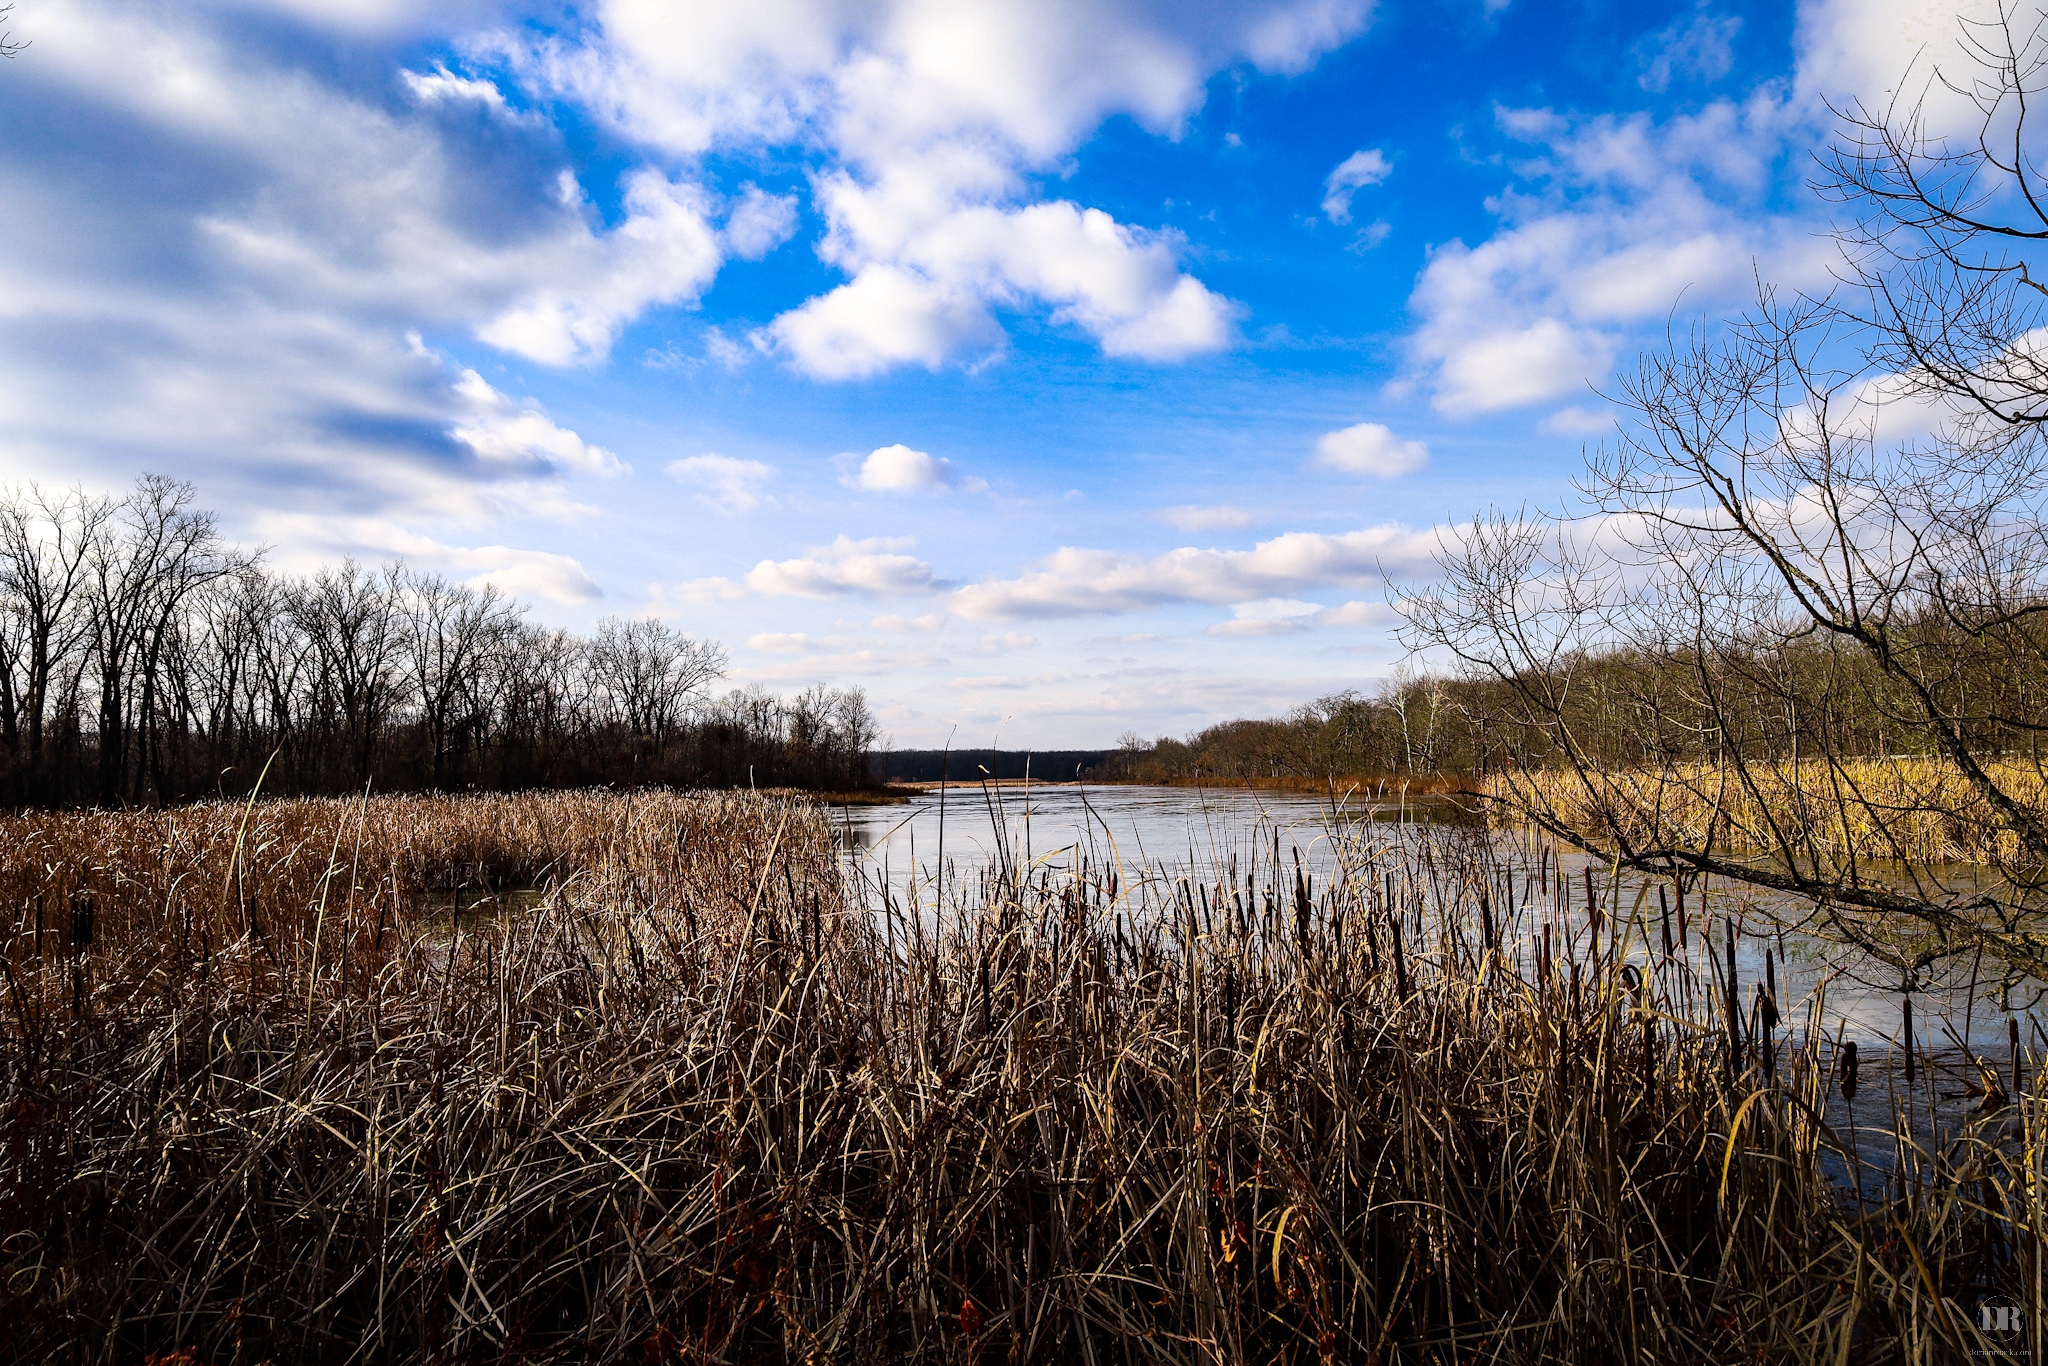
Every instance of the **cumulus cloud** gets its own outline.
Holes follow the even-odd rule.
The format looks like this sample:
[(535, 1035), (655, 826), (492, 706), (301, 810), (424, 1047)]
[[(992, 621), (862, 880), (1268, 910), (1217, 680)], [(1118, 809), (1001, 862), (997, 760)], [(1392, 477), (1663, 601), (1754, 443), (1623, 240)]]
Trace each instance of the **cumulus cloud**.
[(1534, 150), (1512, 191), (1495, 200), (1503, 230), (1475, 247), (1456, 240), (1435, 248), (1410, 300), (1420, 322), (1411, 339), (1412, 355), (1431, 379), (1437, 409), (1454, 416), (1491, 413), (1556, 399), (1598, 382), (1638, 326), (1664, 318), (1680, 295), (1701, 308), (1742, 298), (1755, 270), (1794, 286), (1825, 276), (1828, 249), (1806, 226), (1772, 210), (1777, 160), (1792, 131), (1810, 133), (1809, 113), (1786, 103), (1781, 91), (1768, 87), (1741, 103), (1725, 100), (1659, 122), (1644, 115), (1573, 120), (1544, 109), (1502, 109), (1497, 114), (1502, 133)]
[(1338, 534), (1293, 532), (1261, 542), (1248, 552), (1183, 548), (1153, 557), (1074, 547), (1062, 547), (1033, 570), (1015, 578), (971, 584), (956, 591), (950, 605), (956, 616), (979, 620), (1038, 619), (1120, 613), (1174, 603), (1201, 602), (1227, 605), (1282, 597), (1318, 585), (1378, 584), (1383, 566), (1394, 573), (1415, 572), (1428, 565), (1437, 543), (1434, 534), (1391, 525)]
[(744, 576), (744, 589), (763, 596), (790, 596), (810, 598), (834, 598), (852, 595), (899, 596), (929, 593), (940, 587), (930, 565), (904, 552), (914, 545), (914, 538), (871, 537), (858, 540), (841, 535), (828, 545), (808, 548), (802, 557), (779, 561), (762, 560)]
[(1035, 647), (1040, 642), (1035, 635), (1013, 631), (980, 636), (977, 649), (984, 654), (998, 654)]
[[(1826, 288), (1837, 257), (1815, 207), (1798, 184), (1807, 151), (1825, 138), (1834, 120), (1827, 104), (1921, 102), (1927, 136), (1975, 135), (1978, 116), (1968, 90), (1963, 23), (1996, 18), (1995, 0), (1929, 5), (1917, 0), (1815, 0), (1797, 7), (1794, 79), (1659, 119), (1646, 114), (1569, 118), (1547, 109), (1499, 109), (1499, 129), (1529, 153), (1510, 160), (1516, 179), (1492, 200), (1500, 231), (1474, 246), (1456, 240), (1436, 247), (1410, 301), (1419, 321), (1410, 346), (1442, 412), (1475, 415), (1557, 400), (1602, 380), (1619, 350), (1644, 341), (1682, 297), (1687, 309), (1711, 310), (1748, 301), (1756, 274), (1789, 288)], [(1738, 21), (1701, 6), (1642, 44), (1644, 85), (1661, 89), (1684, 76), (1713, 81), (1731, 69)]]
[(424, 73), (407, 70), (400, 71), (401, 78), (415, 98), (425, 103), (466, 100), (475, 102), (502, 116), (509, 116), (511, 112), (502, 92), (493, 82), (480, 79), (455, 75), (444, 65), (437, 65), (432, 72)]
[(1380, 183), (1391, 173), (1392, 165), (1379, 149), (1368, 149), (1354, 152), (1330, 172), (1326, 180), (1322, 208), (1326, 216), (1334, 223), (1349, 223), (1351, 202), (1356, 190)]
[(748, 648), (767, 653), (780, 654), (805, 654), (811, 649), (811, 641), (807, 633), (760, 633), (748, 637), (745, 643)]
[(1051, 320), (1077, 327), (1097, 340), (1106, 355), (1170, 362), (1227, 346), (1239, 308), (1177, 269), (1174, 237), (1121, 225), (1101, 211), (1062, 201), (1022, 207), (974, 203), (931, 212), (932, 187), (923, 176), (902, 175), (868, 186), (843, 173), (823, 180), (818, 197), (832, 227), (823, 252), (852, 273), (851, 281), (778, 318), (764, 334), (800, 368), (820, 379), (859, 378), (908, 362), (934, 368), (959, 352), (999, 349), (1004, 337), (991, 306), (1030, 297), (1051, 306)]
[(1190, 505), (1166, 508), (1155, 514), (1158, 519), (1183, 531), (1199, 531), (1242, 528), (1250, 524), (1253, 516), (1247, 511), (1233, 505)]
[(779, 317), (762, 335), (799, 370), (822, 379), (854, 379), (905, 364), (932, 366), (1001, 349), (999, 310), (1035, 311), (1092, 338), (1107, 355), (1168, 362), (1228, 346), (1238, 309), (1179, 268), (1180, 241), (1077, 204), (1036, 200), (1031, 176), (1053, 167), (1106, 119), (1123, 113), (1154, 133), (1175, 134), (1201, 105), (1210, 75), (1239, 60), (1269, 71), (1297, 72), (1366, 26), (1370, 0), (1285, 0), (1171, 13), (1129, 0), (1001, 0), (970, 6), (933, 6), (923, 0), (791, 0), (748, 8), (699, 2), (661, 6), (618, 0), (580, 40), (501, 35), (494, 52), (535, 91), (584, 103), (628, 140), (692, 158), (723, 142), (820, 145), (829, 158), (812, 191), (829, 227), (820, 255), (848, 274), (846, 283)]
[(1334, 607), (1318, 610), (1311, 618), (1316, 624), (1335, 626), (1392, 626), (1398, 619), (1398, 615), (1391, 606), (1384, 602), (1369, 602), (1353, 600)]
[(732, 254), (744, 260), (760, 260), (794, 235), (797, 219), (797, 201), (794, 195), (772, 195), (751, 184), (747, 184), (729, 214), (724, 232), (724, 239)]
[[(494, 80), (449, 66), (381, 72), (372, 87), (351, 85), (364, 63), (306, 60), (289, 39), (208, 5), (171, 12), (98, 0), (68, 0), (38, 13), (38, 60), (0, 88), (0, 115), (15, 135), (0, 159), (0, 188), (14, 213), (0, 260), (0, 358), (11, 378), (0, 450), (17, 473), (119, 483), (139, 458), (195, 479), (232, 524), (254, 507), (479, 519), (505, 511), (568, 511), (565, 498), (540, 486), (559, 477), (622, 472), (617, 457), (483, 380), (490, 367), (453, 365), (409, 335), (485, 332), (509, 350), (554, 362), (594, 359), (630, 318), (662, 301), (689, 303), (715, 270), (719, 252), (691, 185), (631, 172), (617, 213), (607, 222), (565, 173), (560, 137), (544, 117), (512, 112)], [(51, 158), (59, 144), (82, 154)]]
[[(629, 174), (625, 182), (626, 221), (561, 263), (557, 278), (475, 329), (478, 338), (492, 345), (554, 366), (603, 360), (623, 326), (651, 306), (694, 300), (714, 278), (722, 260), (718, 237), (708, 220), (709, 197), (697, 185), (671, 181), (658, 172), (646, 168)], [(752, 245), (760, 242), (758, 228), (747, 237)]]
[(1863, 101), (1880, 108), (1895, 94), (1926, 101), (1929, 136), (1976, 131), (1976, 113), (1967, 78), (1952, 85), (1933, 78), (1939, 68), (1964, 76), (1963, 24), (1995, 22), (2001, 9), (1996, 0), (1947, 0), (1939, 5), (1920, 0), (1818, 0), (1800, 7), (1795, 33), (1796, 83), (1807, 100)]
[(1316, 442), (1314, 463), (1321, 468), (1343, 473), (1383, 479), (1395, 478), (1422, 469), (1428, 462), (1428, 449), (1424, 442), (1398, 439), (1386, 425), (1366, 422), (1325, 434)]
[(737, 459), (713, 453), (674, 460), (664, 468), (670, 478), (695, 490), (699, 499), (711, 506), (730, 513), (741, 513), (760, 506), (765, 500), (760, 487), (776, 473), (774, 467), (759, 461)]
[(936, 457), (898, 443), (871, 451), (853, 472), (841, 479), (847, 486), (873, 492), (910, 492), (958, 489), (968, 492), (981, 492), (988, 486), (982, 479), (961, 477), (948, 459)]

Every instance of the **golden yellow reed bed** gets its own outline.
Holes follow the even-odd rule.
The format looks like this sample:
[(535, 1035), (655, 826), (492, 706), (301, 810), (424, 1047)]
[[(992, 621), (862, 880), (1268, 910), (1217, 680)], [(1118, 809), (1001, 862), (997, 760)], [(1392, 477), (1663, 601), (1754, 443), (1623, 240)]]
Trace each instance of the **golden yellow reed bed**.
[[(1738, 855), (1777, 853), (1788, 843), (1802, 855), (1836, 862), (1896, 859), (1928, 864), (1992, 864), (2009, 867), (2024, 857), (2020, 843), (2004, 820), (1953, 764), (1926, 757), (1857, 759), (1833, 765), (1817, 762), (1759, 764), (1742, 771), (1731, 766), (1605, 769), (1587, 779), (1564, 768), (1498, 774), (1486, 782), (1492, 795), (1552, 813), (1572, 829), (1621, 834), (1636, 846), (1702, 847), (1711, 835), (1716, 849)], [(1990, 777), (2023, 808), (2048, 818), (2048, 778), (2029, 762), (1996, 759), (1986, 766)]]

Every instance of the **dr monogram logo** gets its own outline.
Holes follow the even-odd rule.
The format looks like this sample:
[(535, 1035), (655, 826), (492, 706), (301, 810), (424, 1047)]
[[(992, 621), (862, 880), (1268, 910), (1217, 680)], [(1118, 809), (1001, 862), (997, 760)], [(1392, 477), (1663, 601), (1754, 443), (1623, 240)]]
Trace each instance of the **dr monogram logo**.
[(2025, 1359), (2029, 1356), (2024, 1311), (2021, 1306), (2010, 1304), (1983, 1303), (1977, 1307), (1977, 1327), (1986, 1344), (1972, 1351), (1971, 1355), (1978, 1358)]

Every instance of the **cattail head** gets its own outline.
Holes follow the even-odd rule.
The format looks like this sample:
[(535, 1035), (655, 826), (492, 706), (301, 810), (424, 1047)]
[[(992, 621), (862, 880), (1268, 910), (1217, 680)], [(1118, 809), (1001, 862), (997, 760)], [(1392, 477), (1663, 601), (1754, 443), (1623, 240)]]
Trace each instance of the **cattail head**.
[(1853, 1041), (1848, 1041), (1842, 1046), (1839, 1071), (1841, 1091), (1844, 1099), (1853, 1101), (1858, 1085), (1858, 1045)]

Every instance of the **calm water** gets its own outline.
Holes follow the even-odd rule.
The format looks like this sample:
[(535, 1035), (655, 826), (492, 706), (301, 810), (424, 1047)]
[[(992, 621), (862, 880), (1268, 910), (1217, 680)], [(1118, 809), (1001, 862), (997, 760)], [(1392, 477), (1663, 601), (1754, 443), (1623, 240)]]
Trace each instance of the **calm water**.
[[(1120, 886), (1162, 891), (1184, 876), (1200, 883), (1268, 876), (1277, 848), (1287, 878), (1296, 858), (1318, 888), (1401, 865), (1383, 858), (1404, 843), (1485, 837), (1446, 823), (1427, 805), (1333, 800), (1303, 794), (1121, 786), (956, 787), (922, 794), (907, 805), (835, 811), (847, 854), (877, 899), (890, 896), (900, 908), (925, 914), (943, 891), (949, 906), (990, 867), (1117, 870)], [(1866, 1060), (1863, 1107), (1874, 1117), (1889, 1086), (1896, 1089), (1903, 999), (1895, 972), (1791, 928), (1809, 909), (1776, 893), (1711, 884), (1688, 894), (1686, 951), (1659, 976), (1668, 989), (1712, 980), (1705, 953), (1725, 954), (1725, 920), (1737, 921), (1737, 967), (1744, 1001), (1769, 972), (1777, 977), (1781, 1040), (1821, 1028), (1832, 1042), (1855, 1040)], [(2025, 982), (2005, 991), (1964, 962), (1945, 965), (1913, 994), (1914, 1031), (1925, 1103), (1957, 1124), (1974, 1102), (1966, 1090), (1977, 1074), (1958, 1041), (2009, 1076), (2008, 1020), (2018, 1020), (2028, 1069), (2048, 1052), (2039, 983)], [(1561, 863), (1571, 888), (1569, 909), (1559, 904), (1556, 861), (1540, 879), (1537, 849), (1498, 835), (1502, 859), (1515, 868), (1516, 935), (1529, 955), (1546, 919), (1557, 936), (1588, 934), (1584, 913), (1584, 858), (1567, 854)], [(1596, 893), (1637, 927), (1636, 961), (1661, 960), (1662, 917), (1656, 885), (1625, 874), (1617, 897), (1604, 866), (1594, 865)], [(1703, 922), (1712, 924), (1711, 947), (1700, 937)]]

